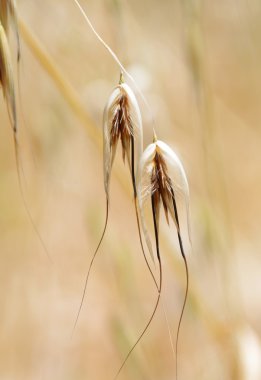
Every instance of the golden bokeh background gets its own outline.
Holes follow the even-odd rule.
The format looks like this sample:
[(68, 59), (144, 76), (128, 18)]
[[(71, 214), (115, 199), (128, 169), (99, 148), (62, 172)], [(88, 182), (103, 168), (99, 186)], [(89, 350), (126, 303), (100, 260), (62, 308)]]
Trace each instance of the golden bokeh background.
[[(89, 263), (101, 234), (105, 218), (105, 197), (103, 184), (102, 135), (102, 112), (109, 95), (119, 78), (119, 67), (88, 27), (73, 0), (55, 1), (17, 0), (23, 54), (20, 66), (20, 98), (18, 92), (20, 162), (22, 166), (23, 191), (28, 209), (52, 259), (48, 258), (26, 211), (18, 182), (12, 134), (5, 103), (2, 96), (0, 104), (1, 125), (0, 248), (1, 255), (0, 276), (0, 378), (4, 380), (83, 380), (107, 380), (113, 378), (126, 354), (147, 322), (157, 297), (157, 293), (144, 262), (139, 244), (129, 173), (118, 153), (112, 175), (110, 212), (108, 230), (91, 274), (87, 295), (74, 336), (70, 338)], [(192, 226), (192, 250), (186, 242), (191, 279), (189, 298), (185, 311), (179, 342), (179, 380), (261, 380), (260, 272), (261, 158), (260, 140), (261, 54), (261, 3), (257, 0), (220, 1), (202, 0), (160, 1), (152, 0), (83, 0), (82, 4), (97, 30), (114, 51), (134, 78), (148, 101), (150, 110), (137, 93), (143, 117), (145, 146), (152, 141), (152, 128), (156, 127), (157, 135), (175, 149), (184, 164), (190, 185)], [(146, 334), (129, 359), (118, 379), (175, 379), (175, 365), (162, 305)], [(174, 226), (168, 227), (162, 217), (161, 243), (164, 277), (163, 295), (170, 327), (174, 340), (185, 289), (185, 275)], [(11, 32), (10, 44), (15, 62), (15, 38)]]

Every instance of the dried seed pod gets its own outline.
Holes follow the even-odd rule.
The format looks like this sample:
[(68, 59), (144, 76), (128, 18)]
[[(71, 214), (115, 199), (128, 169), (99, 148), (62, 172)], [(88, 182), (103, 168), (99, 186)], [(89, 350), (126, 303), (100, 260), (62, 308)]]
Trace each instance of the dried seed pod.
[(18, 27), (17, 12), (16, 1), (14, 0), (0, 0), (0, 21), (7, 35), (8, 33), (11, 22), (14, 26), (17, 40), (17, 59), (19, 62), (20, 56), (20, 41)]
[[(143, 141), (142, 124), (141, 116), (138, 104), (135, 96), (130, 87), (125, 82), (124, 84), (122, 73), (121, 75), (119, 85), (115, 88), (110, 96), (104, 111), (103, 128), (104, 154), (104, 185), (107, 198), (109, 201), (109, 192), (111, 172), (119, 140), (121, 140), (123, 161), (127, 158), (128, 164), (132, 175), (132, 179), (134, 180), (142, 150)], [(136, 196), (136, 185), (134, 191)]]

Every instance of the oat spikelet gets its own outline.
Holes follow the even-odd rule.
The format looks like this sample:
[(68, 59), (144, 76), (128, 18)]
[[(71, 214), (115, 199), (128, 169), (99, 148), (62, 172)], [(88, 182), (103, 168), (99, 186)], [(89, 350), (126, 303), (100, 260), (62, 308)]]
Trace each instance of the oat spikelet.
[(141, 116), (138, 104), (134, 94), (130, 87), (125, 82), (124, 84), (122, 73), (121, 75), (119, 85), (115, 88), (110, 96), (104, 111), (103, 128), (104, 152), (104, 185), (107, 198), (109, 201), (109, 192), (111, 172), (119, 140), (121, 140), (123, 161), (127, 160), (131, 172), (133, 163), (135, 167), (133, 175), (135, 176), (138, 167), (138, 163), (142, 152), (143, 137), (142, 130), (142, 123)]
[[(138, 176), (138, 197), (141, 216), (142, 226), (147, 245), (152, 258), (154, 257), (151, 242), (145, 222), (143, 210), (145, 202), (149, 198), (151, 202), (153, 218), (156, 247), (156, 252), (160, 270), (160, 282), (159, 297), (161, 292), (162, 271), (159, 244), (159, 221), (161, 204), (163, 207), (167, 222), (169, 225), (169, 214), (175, 224), (177, 232), (180, 250), (185, 265), (186, 275), (186, 290), (178, 324), (176, 339), (176, 350), (175, 354), (176, 362), (176, 380), (178, 379), (178, 345), (179, 333), (188, 294), (189, 280), (189, 274), (187, 260), (185, 254), (181, 235), (178, 208), (177, 207), (177, 195), (180, 194), (184, 197), (186, 207), (188, 232), (190, 237), (189, 208), (189, 187), (184, 169), (177, 155), (171, 149), (168, 145), (161, 141), (158, 141), (154, 132), (154, 138), (153, 143), (148, 146), (141, 157)], [(158, 300), (152, 315), (154, 316), (158, 305)]]
[(6, 100), (9, 114), (12, 124), (15, 135), (17, 131), (16, 101), (15, 100), (15, 91), (13, 77), (12, 65), (10, 52), (8, 43), (5, 31), (1, 23), (0, 24), (0, 82), (3, 92), (4, 96)]
[(148, 329), (157, 311), (161, 295), (163, 274), (160, 251), (159, 224), (160, 208), (162, 203), (165, 214), (168, 224), (170, 215), (174, 222), (176, 227), (181, 253), (185, 264), (186, 274), (186, 290), (177, 330), (175, 359), (176, 357), (176, 380), (178, 379), (177, 363), (178, 341), (180, 327), (188, 294), (189, 276), (187, 261), (185, 255), (180, 230), (179, 219), (176, 201), (176, 194), (179, 192), (184, 195), (187, 209), (187, 217), (189, 221), (189, 191), (187, 179), (182, 165), (176, 154), (170, 149), (168, 145), (158, 140), (154, 132), (154, 139), (153, 143), (149, 145), (141, 156), (137, 179), (137, 195), (139, 204), (142, 226), (145, 237), (152, 259), (154, 259), (151, 241), (149, 236), (144, 217), (143, 208), (146, 200), (150, 198), (152, 211), (154, 230), (156, 251), (156, 255), (159, 267), (159, 285), (155, 282), (158, 292), (157, 299), (150, 317), (147, 323), (135, 343), (129, 351), (114, 378), (116, 380), (121, 372), (128, 359)]
[(190, 238), (190, 222), (189, 199), (189, 187), (185, 172), (181, 162), (175, 152), (165, 143), (159, 140), (154, 135), (154, 142), (147, 147), (141, 157), (138, 175), (137, 187), (142, 226), (146, 242), (150, 253), (153, 259), (154, 258), (151, 241), (145, 221), (144, 214), (144, 208), (146, 201), (150, 199), (152, 194), (154, 194), (156, 203), (155, 206), (157, 227), (159, 227), (159, 217), (161, 203), (163, 207), (168, 224), (169, 222), (169, 214), (174, 222), (178, 231), (180, 227), (177, 223), (177, 219), (175, 213), (175, 208), (173, 202), (173, 196), (182, 196), (184, 200), (187, 214), (187, 226), (189, 238)]
[[(104, 228), (100, 239), (96, 249), (93, 255), (87, 272), (82, 297), (73, 328), (71, 338), (72, 338), (79, 318), (86, 292), (91, 269), (105, 235), (108, 223), (109, 209), (109, 189), (111, 172), (119, 140), (121, 140), (123, 160), (127, 159), (128, 164), (131, 172), (134, 194), (136, 211), (137, 211), (136, 194), (136, 172), (138, 167), (138, 163), (142, 152), (142, 125), (141, 116), (137, 101), (134, 94), (128, 85), (124, 82), (122, 72), (120, 78), (119, 85), (113, 90), (105, 107), (103, 121), (103, 143), (104, 178), (104, 182), (106, 197), (106, 214)], [(139, 225), (138, 215), (136, 213), (138, 224)]]
[(14, 0), (0, 0), (0, 21), (6, 33), (7, 34), (8, 34), (10, 26), (10, 24), (13, 24), (15, 30), (17, 42), (17, 59), (19, 62), (20, 56), (20, 42), (18, 26), (17, 13), (16, 1)]

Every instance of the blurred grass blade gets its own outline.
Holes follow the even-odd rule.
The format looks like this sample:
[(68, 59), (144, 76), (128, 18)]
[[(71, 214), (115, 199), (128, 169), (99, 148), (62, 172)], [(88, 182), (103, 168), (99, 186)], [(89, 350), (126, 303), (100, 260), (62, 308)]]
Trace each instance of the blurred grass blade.
[(0, 81), (5, 99), (6, 99), (8, 110), (14, 133), (18, 132), (17, 131), (17, 122), (16, 107), (15, 92), (13, 74), (11, 57), (8, 43), (5, 31), (2, 24), (0, 22)]

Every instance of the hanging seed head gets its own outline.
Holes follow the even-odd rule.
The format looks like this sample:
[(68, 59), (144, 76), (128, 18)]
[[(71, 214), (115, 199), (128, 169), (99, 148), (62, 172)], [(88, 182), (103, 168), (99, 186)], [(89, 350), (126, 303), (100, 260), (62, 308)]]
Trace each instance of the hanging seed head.
[(2, 87), (3, 93), (6, 100), (10, 118), (13, 126), (14, 132), (16, 132), (16, 123), (17, 125), (16, 117), (16, 113), (15, 94), (13, 76), (11, 60), (10, 52), (8, 43), (5, 31), (1, 23), (0, 24), (0, 84)]
[(127, 159), (130, 170), (133, 163), (135, 164), (135, 171), (137, 171), (138, 164), (142, 151), (143, 138), (142, 129), (142, 123), (140, 110), (135, 96), (132, 90), (124, 81), (122, 73), (121, 72), (119, 84), (113, 91), (110, 96), (104, 111), (103, 131), (104, 147), (104, 182), (107, 199), (109, 199), (109, 189), (111, 172), (119, 140), (121, 141), (123, 162)]
[(186, 207), (188, 232), (190, 237), (189, 216), (189, 187), (184, 169), (178, 157), (172, 149), (165, 143), (157, 139), (155, 132), (154, 131), (153, 143), (147, 147), (141, 157), (138, 175), (138, 197), (143, 231), (150, 253), (153, 259), (153, 252), (151, 243), (144, 217), (144, 206), (147, 199), (151, 199), (153, 196), (157, 228), (159, 231), (159, 223), (160, 209), (162, 204), (164, 210), (167, 222), (169, 223), (169, 215), (170, 215), (175, 224), (178, 231), (179, 231), (179, 224), (175, 208), (175, 199), (180, 193), (184, 198)]

